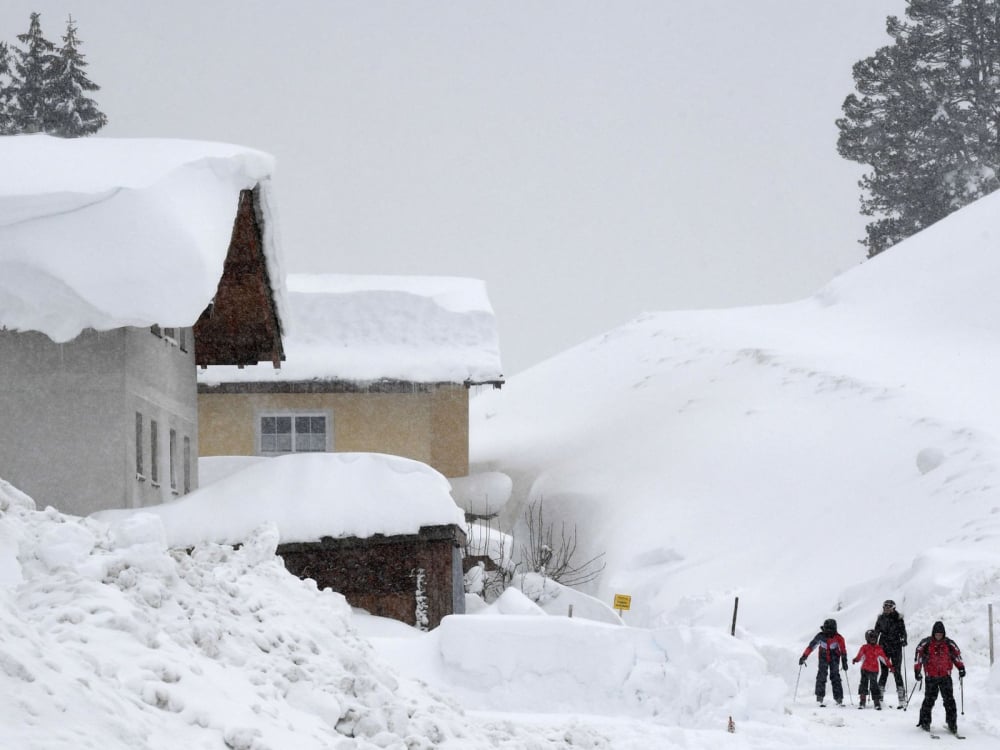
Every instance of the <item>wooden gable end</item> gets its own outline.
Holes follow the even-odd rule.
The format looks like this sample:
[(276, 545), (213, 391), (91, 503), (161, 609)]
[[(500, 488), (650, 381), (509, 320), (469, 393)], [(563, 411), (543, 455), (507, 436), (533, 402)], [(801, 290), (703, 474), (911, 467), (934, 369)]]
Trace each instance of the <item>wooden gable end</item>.
[(242, 190), (224, 268), (214, 299), (200, 316), (194, 327), (196, 364), (203, 367), (211, 365), (249, 365), (270, 360), (277, 369), (284, 356), (281, 335), (281, 323), (277, 314), (263, 248), (262, 234), (256, 208), (257, 190)]

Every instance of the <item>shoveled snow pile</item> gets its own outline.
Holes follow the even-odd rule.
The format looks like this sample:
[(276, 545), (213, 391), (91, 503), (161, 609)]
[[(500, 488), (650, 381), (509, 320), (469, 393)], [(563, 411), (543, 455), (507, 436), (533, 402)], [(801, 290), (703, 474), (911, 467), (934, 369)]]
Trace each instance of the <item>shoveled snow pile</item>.
[[(112, 524), (34, 509), (33, 501), (0, 480), (0, 747), (33, 749), (172, 750), (177, 747), (258, 750), (353, 748), (505, 748), (509, 749), (669, 747), (665, 738), (675, 735), (679, 746), (703, 746), (718, 739), (727, 710), (781, 724), (785, 683), (767, 673), (767, 660), (749, 645), (708, 628), (631, 629), (580, 618), (550, 617), (513, 588), (504, 597), (506, 615), (498, 605), (481, 615), (448, 617), (438, 630), (424, 634), (395, 622), (387, 632), (381, 620), (350, 609), (342, 596), (291, 576), (274, 553), (279, 535), (272, 524), (255, 529), (239, 548), (211, 543), (198, 544), (189, 552), (168, 549), (161, 519), (151, 514), (133, 514)], [(642, 721), (624, 733), (617, 723), (626, 715)], [(583, 712), (569, 720), (558, 712)]]
[(162, 525), (154, 515), (138, 516), (110, 531), (102, 522), (33, 509), (33, 501), (0, 480), (0, 748), (100, 748), (104, 750), (137, 750), (141, 748), (231, 748), (235, 750), (271, 750), (320, 748), (539, 747), (516, 731), (490, 733), (471, 726), (459, 709), (384, 668), (351, 625), (351, 611), (342, 596), (290, 576), (274, 553), (277, 537), (274, 527), (262, 526), (239, 549), (211, 544), (199, 545), (189, 554), (166, 550)]

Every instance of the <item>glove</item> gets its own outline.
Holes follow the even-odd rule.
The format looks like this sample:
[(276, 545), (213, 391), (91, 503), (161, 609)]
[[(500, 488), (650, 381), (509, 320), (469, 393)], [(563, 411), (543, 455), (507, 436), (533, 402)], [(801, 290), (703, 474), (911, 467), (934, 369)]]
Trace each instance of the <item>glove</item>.
[(919, 669), (915, 669), (914, 671), (914, 675), (915, 681), (919, 683), (922, 679), (921, 670)]
[(842, 667), (843, 671), (848, 671), (848, 661), (846, 656), (844, 656), (842, 660)]
[(806, 656), (802, 656), (799, 660), (799, 662), (798, 662), (800, 666), (805, 664), (807, 659), (807, 657)]
[(965, 677), (966, 672), (964, 668), (965, 667), (958, 669), (959, 678), (961, 679)]

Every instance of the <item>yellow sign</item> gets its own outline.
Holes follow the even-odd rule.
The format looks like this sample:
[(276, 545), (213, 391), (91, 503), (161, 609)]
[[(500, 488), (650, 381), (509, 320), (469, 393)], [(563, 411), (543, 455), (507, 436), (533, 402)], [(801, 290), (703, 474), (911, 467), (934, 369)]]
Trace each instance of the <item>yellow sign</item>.
[(614, 594), (614, 609), (621, 611), (624, 610), (630, 610), (631, 596), (623, 594)]

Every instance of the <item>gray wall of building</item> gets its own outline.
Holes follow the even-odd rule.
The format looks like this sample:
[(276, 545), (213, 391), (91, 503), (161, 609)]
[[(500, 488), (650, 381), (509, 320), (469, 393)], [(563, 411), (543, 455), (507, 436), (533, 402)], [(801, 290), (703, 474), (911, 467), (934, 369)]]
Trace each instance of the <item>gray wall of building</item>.
[[(183, 436), (191, 440), (191, 489), (197, 486), (196, 382), (192, 343), (186, 351), (142, 327), (99, 332), (88, 330), (72, 341), (58, 345), (41, 333), (0, 331), (0, 476), (33, 497), (40, 508), (50, 505), (64, 512), (83, 515), (102, 509), (154, 504), (173, 497), (169, 482), (169, 428), (177, 430), (179, 491), (183, 492)], [(145, 459), (149, 462), (149, 419), (158, 421), (161, 482), (158, 488), (136, 477), (135, 412), (144, 414)]]

